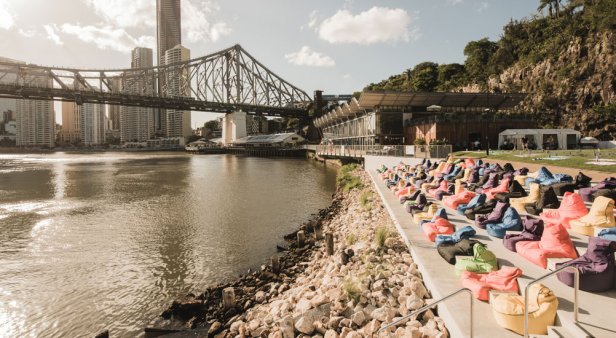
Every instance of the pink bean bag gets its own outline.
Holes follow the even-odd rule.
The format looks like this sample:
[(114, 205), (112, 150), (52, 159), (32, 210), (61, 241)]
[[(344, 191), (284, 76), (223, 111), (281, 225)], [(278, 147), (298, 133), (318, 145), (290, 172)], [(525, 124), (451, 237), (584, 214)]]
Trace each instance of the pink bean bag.
[(481, 192), (486, 194), (487, 199), (494, 199), (496, 194), (499, 193), (508, 193), (508, 188), (510, 180), (510, 178), (506, 178), (501, 181), (497, 187), (485, 189)]
[(555, 224), (546, 224), (540, 241), (521, 241), (516, 243), (516, 252), (528, 260), (537, 265), (546, 268), (548, 258), (569, 258), (573, 259), (579, 257), (567, 231), (562, 224), (557, 223)]
[(447, 191), (447, 190), (449, 183), (448, 181), (444, 180), (442, 180), (438, 187), (435, 189), (430, 189), (428, 190), (428, 194), (433, 197), (435, 197), (437, 191)]
[(519, 289), (518, 285), (517, 278), (522, 275), (522, 270), (518, 268), (504, 266), (499, 270), (490, 272), (486, 274), (480, 274), (468, 271), (463, 271), (461, 275), (461, 281), (463, 286), (471, 290), (476, 298), (483, 301), (488, 301), (489, 297), (489, 291), (492, 290), (504, 291), (518, 293)]
[(434, 222), (427, 222), (422, 225), (422, 229), (431, 242), (434, 242), (437, 235), (449, 235), (454, 233), (455, 229), (454, 225), (446, 219), (439, 217), (438, 216)]
[(444, 205), (449, 208), (455, 210), (461, 204), (465, 204), (469, 203), (472, 198), (476, 195), (476, 193), (469, 191), (463, 191), (458, 194), (450, 196), (445, 197), (444, 200)]
[(574, 219), (578, 219), (588, 214), (588, 209), (585, 205), (580, 195), (576, 193), (566, 192), (558, 209), (544, 209), (540, 216), (544, 223), (549, 224), (561, 224), (567, 228), (570, 228), (569, 221)]

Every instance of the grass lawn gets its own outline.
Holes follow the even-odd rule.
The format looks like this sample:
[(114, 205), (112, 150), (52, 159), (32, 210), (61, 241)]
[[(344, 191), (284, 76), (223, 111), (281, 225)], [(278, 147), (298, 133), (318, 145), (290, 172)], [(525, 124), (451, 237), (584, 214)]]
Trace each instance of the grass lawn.
[(530, 157), (527, 152), (523, 153), (520, 151), (490, 151), (490, 156), (487, 157), (485, 151), (465, 151), (455, 152), (453, 156), (462, 157), (468, 157), (488, 159), (496, 159), (510, 161), (539, 164), (591, 170), (606, 172), (616, 173), (616, 149), (605, 149), (601, 150), (596, 153), (600, 159), (614, 160), (614, 164), (610, 165), (599, 165), (586, 163), (595, 161), (595, 150), (591, 149), (584, 150), (571, 150), (545, 151), (536, 150), (532, 151)]

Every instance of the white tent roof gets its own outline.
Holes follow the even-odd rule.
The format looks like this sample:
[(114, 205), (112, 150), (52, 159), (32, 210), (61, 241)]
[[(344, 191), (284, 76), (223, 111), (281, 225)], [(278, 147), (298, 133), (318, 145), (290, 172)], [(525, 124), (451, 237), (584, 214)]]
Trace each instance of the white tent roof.
[(282, 134), (277, 134), (259, 135), (249, 136), (238, 139), (233, 142), (235, 144), (247, 144), (245, 143), (254, 144), (270, 144), (284, 142), (291, 138), (296, 138), (295, 142), (301, 142), (305, 139), (299, 135), (295, 133), (280, 133)]
[(502, 131), (499, 135), (507, 136), (518, 135), (546, 134), (559, 134), (563, 133), (568, 134), (579, 134), (581, 133), (573, 129), (569, 129), (563, 128), (565, 129), (509, 129)]

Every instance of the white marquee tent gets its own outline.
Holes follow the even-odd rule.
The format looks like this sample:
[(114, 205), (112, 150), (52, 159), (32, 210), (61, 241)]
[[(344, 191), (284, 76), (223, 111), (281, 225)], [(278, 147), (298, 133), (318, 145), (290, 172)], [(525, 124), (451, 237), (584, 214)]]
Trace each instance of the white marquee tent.
[(507, 129), (500, 133), (499, 134), (499, 147), (506, 143), (510, 144), (514, 144), (515, 149), (522, 149), (522, 138), (525, 137), (529, 140), (529, 145), (536, 145), (536, 149), (560, 149), (564, 150), (569, 149), (573, 149), (577, 147), (582, 133), (572, 129)]

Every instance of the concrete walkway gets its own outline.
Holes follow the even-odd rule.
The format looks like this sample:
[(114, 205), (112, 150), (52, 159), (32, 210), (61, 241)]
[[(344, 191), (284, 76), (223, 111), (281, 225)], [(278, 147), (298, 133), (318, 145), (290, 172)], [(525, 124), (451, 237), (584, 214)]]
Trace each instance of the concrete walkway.
[[(386, 187), (373, 169), (368, 172), (384, 204), (402, 236), (405, 240), (422, 274), (425, 283), (431, 292), (433, 299), (437, 300), (462, 288), (461, 280), (455, 274), (454, 267), (440, 257), (433, 242), (429, 241), (418, 226), (400, 204), (398, 200)], [(598, 294), (579, 291), (579, 313), (580, 325), (590, 336), (601, 337), (616, 337), (616, 290)], [(500, 239), (490, 237), (485, 230), (475, 228), (477, 232), (475, 238), (484, 243), (498, 257), (500, 266), (515, 266), (523, 269), (523, 275), (519, 280), (521, 291), (530, 282), (550, 272), (531, 263), (522, 257), (506, 249)], [(467, 296), (461, 295), (439, 305), (439, 314), (445, 321), (452, 337), (468, 337), (470, 329), (469, 314), (469, 301)], [(488, 303), (475, 300), (474, 321), (475, 337), (519, 337), (518, 335), (497, 325)], [(573, 322), (573, 289), (562, 283), (555, 276), (541, 282), (552, 289), (559, 298), (559, 310), (557, 322), (564, 326)], [(447, 209), (449, 220), (459, 228), (473, 223), (451, 210)], [(582, 252), (587, 244), (587, 237), (572, 235), (572, 240)], [(571, 334), (571, 329), (565, 337), (580, 336), (579, 332)], [(414, 164), (414, 159), (408, 159), (407, 164)], [(433, 202), (442, 206), (439, 200)]]

